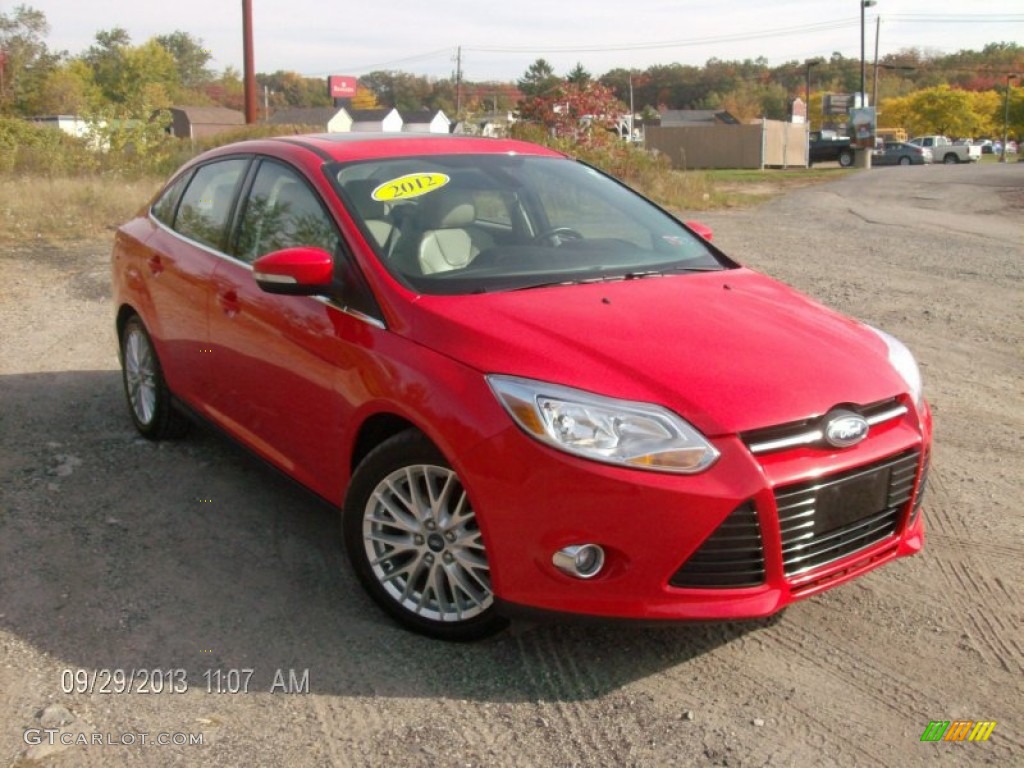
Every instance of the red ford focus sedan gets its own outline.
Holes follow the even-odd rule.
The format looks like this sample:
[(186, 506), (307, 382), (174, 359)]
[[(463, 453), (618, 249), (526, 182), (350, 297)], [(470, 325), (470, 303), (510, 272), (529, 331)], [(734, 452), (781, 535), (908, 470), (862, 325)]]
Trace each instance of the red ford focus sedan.
[(685, 224), (608, 176), (545, 148), (514, 141), (438, 136), (346, 134), (250, 141), (217, 149), (190, 161), (116, 237), (112, 260), (116, 321), (129, 413), (141, 434), (156, 440), (184, 432), (186, 414), (201, 417), (339, 508), (348, 556), (362, 584), (385, 611), (412, 630), (446, 639), (472, 639), (498, 631), (517, 608), (654, 621), (762, 617), (923, 547), (921, 504), (931, 438), (931, 418), (915, 359), (899, 341), (737, 264)]

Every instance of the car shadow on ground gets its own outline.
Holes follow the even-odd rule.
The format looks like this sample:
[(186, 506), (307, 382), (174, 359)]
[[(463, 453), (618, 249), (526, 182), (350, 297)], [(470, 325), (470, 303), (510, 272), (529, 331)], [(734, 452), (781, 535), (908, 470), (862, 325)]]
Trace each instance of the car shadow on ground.
[(341, 553), (337, 512), (210, 429), (198, 426), (183, 440), (153, 444), (135, 435), (123, 402), (119, 373), (110, 369), (0, 376), (0, 487), (0, 626), (72, 670), (117, 668), (186, 671), (190, 690), (236, 683), (217, 671), (249, 670), (248, 691), (270, 690), (280, 669), (284, 681), (307, 670), (309, 691), (342, 696), (447, 697), (498, 702), (583, 700), (603, 695), (637, 680), (684, 664), (774, 622), (674, 625), (653, 628), (627, 623), (514, 623), (512, 629), (482, 644), (451, 644), (420, 637), (396, 627), (362, 592)]

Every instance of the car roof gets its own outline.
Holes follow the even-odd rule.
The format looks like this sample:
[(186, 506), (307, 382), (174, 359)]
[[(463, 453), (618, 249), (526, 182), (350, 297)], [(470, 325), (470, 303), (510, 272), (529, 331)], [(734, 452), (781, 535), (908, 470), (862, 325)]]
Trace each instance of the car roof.
[(219, 154), (230, 152), (269, 152), (280, 155), (282, 144), (305, 148), (325, 161), (347, 161), (435, 154), (511, 154), (564, 157), (561, 153), (531, 143), (508, 139), (499, 139), (456, 135), (396, 133), (323, 133), (319, 134), (291, 135), (240, 142), (220, 147), (212, 152)]

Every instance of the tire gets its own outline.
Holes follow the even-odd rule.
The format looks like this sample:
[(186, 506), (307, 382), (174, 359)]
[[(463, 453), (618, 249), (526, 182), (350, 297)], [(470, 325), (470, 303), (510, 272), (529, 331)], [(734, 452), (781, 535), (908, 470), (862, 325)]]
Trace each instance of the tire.
[(840, 153), (838, 160), (840, 166), (844, 168), (852, 167), (853, 163), (853, 153), (850, 151), (844, 151)]
[(959, 158), (954, 153), (949, 153), (944, 156), (943, 160), (943, 164), (955, 164), (959, 163)]
[(139, 316), (133, 316), (126, 321), (121, 333), (121, 349), (122, 379), (129, 412), (137, 431), (147, 439), (156, 440), (180, 437), (187, 432), (190, 423), (173, 407), (171, 395), (164, 379), (161, 366), (151, 339)]
[(904, 166), (909, 166), (911, 163), (911, 158), (904, 156), (899, 158), (899, 165)]
[(491, 585), (487, 554), (474, 511), (459, 479), (439, 450), (419, 431), (409, 429), (376, 446), (357, 467), (347, 493), (342, 514), (344, 540), (348, 557), (363, 587), (379, 606), (400, 624), (420, 634), (449, 641), (472, 641), (492, 635), (507, 627), (507, 620), (499, 615)]

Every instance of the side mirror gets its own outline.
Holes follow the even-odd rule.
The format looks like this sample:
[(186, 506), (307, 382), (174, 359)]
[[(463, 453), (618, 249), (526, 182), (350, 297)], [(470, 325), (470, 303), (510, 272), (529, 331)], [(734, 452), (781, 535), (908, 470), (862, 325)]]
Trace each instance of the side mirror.
[(253, 264), (253, 277), (263, 291), (274, 294), (295, 295), (315, 295), (325, 293), (331, 285), (333, 278), (333, 259), (327, 251), (316, 247), (293, 247), (269, 253), (257, 259)]
[(713, 232), (711, 228), (696, 221), (686, 221), (684, 224), (696, 234), (709, 241), (713, 241)]

